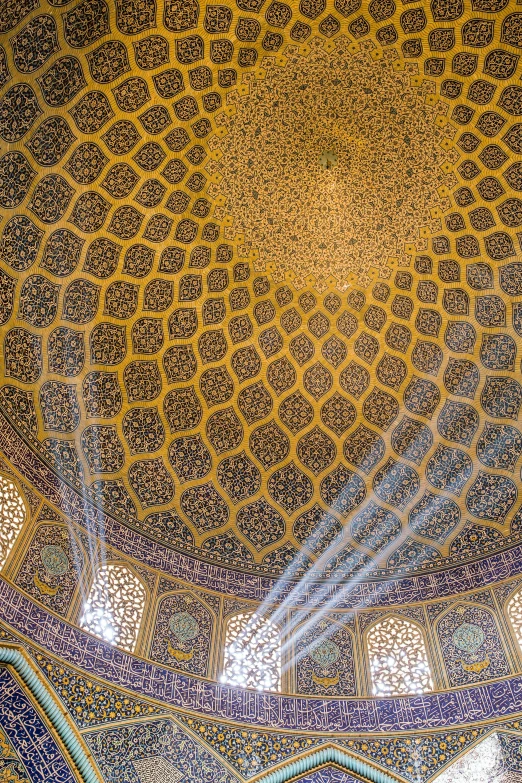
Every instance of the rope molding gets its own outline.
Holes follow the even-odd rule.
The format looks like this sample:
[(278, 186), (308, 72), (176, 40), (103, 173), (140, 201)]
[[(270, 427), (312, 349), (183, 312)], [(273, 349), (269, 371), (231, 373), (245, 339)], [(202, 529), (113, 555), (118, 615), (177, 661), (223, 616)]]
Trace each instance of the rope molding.
[(333, 746), (327, 746), (295, 760), (273, 772), (259, 778), (257, 783), (288, 783), (296, 778), (295, 777), (315, 770), (327, 763), (334, 763), (347, 772), (362, 776), (363, 780), (373, 783), (398, 783), (398, 779), (390, 776), (386, 773), (377, 769), (371, 765)]
[[(100, 783), (100, 779), (63, 712), (58, 705), (55, 698), (45, 686), (23, 653), (14, 647), (0, 646), (0, 662), (12, 666), (32, 695), (57, 733), (71, 757), (84, 783)], [(334, 763), (348, 772), (360, 775), (369, 783), (397, 783), (397, 779), (392, 777), (361, 760), (335, 747), (327, 746), (295, 760), (284, 766), (258, 779), (258, 783), (287, 783), (297, 776), (314, 770), (328, 763)]]
[(0, 663), (11, 665), (38, 704), (63, 743), (81, 777), (82, 783), (100, 783), (100, 778), (63, 711), (59, 706), (55, 698), (45, 686), (22, 652), (14, 647), (0, 646)]

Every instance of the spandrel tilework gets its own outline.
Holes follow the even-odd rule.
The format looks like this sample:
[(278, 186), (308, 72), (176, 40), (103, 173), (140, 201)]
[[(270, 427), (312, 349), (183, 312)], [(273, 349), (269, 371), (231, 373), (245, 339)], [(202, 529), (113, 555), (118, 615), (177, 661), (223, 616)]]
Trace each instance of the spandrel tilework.
[[(200, 781), (204, 783), (235, 783), (239, 779), (230, 773), (203, 747), (168, 719), (156, 719), (114, 728), (104, 729), (85, 735), (91, 750), (99, 760), (104, 779), (109, 783), (141, 783), (148, 778), (140, 776), (146, 769), (143, 759), (145, 755), (149, 760), (149, 767), (158, 769), (166, 768), (173, 783), (177, 780)], [(162, 758), (168, 763), (161, 763)]]
[(0, 778), (10, 783), (46, 783), (51, 780), (61, 783), (80, 783), (80, 778), (73, 772), (73, 768), (60, 744), (55, 738), (45, 719), (35, 707), (31, 698), (9, 668), (0, 666)]
[(334, 767), (326, 767), (324, 768), (307, 774), (297, 779), (303, 783), (357, 783), (362, 779), (349, 773), (344, 772)]

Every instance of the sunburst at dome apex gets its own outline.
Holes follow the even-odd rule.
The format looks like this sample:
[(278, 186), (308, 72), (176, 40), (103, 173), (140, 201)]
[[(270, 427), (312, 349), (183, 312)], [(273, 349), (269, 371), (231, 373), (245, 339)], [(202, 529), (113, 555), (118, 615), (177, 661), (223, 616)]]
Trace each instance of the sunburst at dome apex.
[[(426, 83), (421, 89), (413, 84), (408, 74), (394, 67), (399, 62), (392, 57), (376, 58), (366, 51), (349, 52), (349, 41), (341, 39), (330, 53), (318, 41), (307, 56), (291, 53), (283, 67), (267, 62), (264, 77), (250, 80), (248, 95), (235, 99), (235, 113), (225, 121), (227, 133), (219, 143), (220, 190), (234, 221), (234, 228), (245, 236), (245, 245), (256, 252), (256, 268), (271, 271), (277, 280), (290, 273), (299, 288), (312, 276), (320, 286), (332, 275), (344, 289), (349, 275), (365, 282), (371, 267), (379, 268), (384, 276), (390, 260), (404, 257), (406, 243), (418, 241), (421, 229), (432, 225), (431, 210), (446, 204), (437, 191), (444, 183), (445, 174), (441, 167), (448, 158), (440, 143), (445, 136), (436, 124), (437, 109), (425, 101), (432, 88)], [(338, 159), (334, 170), (323, 171), (316, 163), (325, 149), (334, 149)]]

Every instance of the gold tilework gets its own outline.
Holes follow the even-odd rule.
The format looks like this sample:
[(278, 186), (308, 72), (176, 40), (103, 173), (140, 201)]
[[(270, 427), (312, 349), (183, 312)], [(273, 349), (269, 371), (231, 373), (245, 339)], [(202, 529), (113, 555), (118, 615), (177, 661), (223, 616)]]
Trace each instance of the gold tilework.
[[(368, 283), (371, 267), (385, 277), (390, 275), (389, 261), (405, 260), (405, 243), (415, 243), (432, 223), (431, 211), (448, 205), (437, 191), (446, 181), (442, 166), (449, 157), (440, 144), (448, 135), (436, 125), (437, 108), (425, 101), (435, 88), (427, 80), (419, 90), (409, 76), (418, 69), (407, 67), (395, 52), (355, 47), (344, 34), (335, 40), (336, 48), (329, 52), (318, 37), (312, 41), (306, 56), (290, 50), (284, 66), (268, 63), (262, 78), (249, 81), (249, 94), (235, 99), (236, 113), (226, 120), (227, 133), (219, 143), (220, 190), (234, 219), (234, 229), (245, 236), (244, 250), (255, 254), (254, 269), (271, 272), (274, 279), (283, 280), (286, 274), (298, 289), (313, 281), (322, 292), (335, 277), (339, 289), (346, 290), (350, 281)], [(334, 150), (339, 162), (332, 170), (322, 171), (318, 163), (323, 150)]]
[[(522, 444), (517, 422), (522, 401), (518, 350), (522, 333), (522, 290), (518, 230), (522, 222), (522, 155), (520, 67), (522, 15), (503, 0), (403, 5), (387, 1), (301, 0), (300, 4), (246, 0), (219, 5), (88, 0), (75, 4), (8, 2), (0, 52), (0, 182), (1, 406), (19, 427), (36, 436), (55, 470), (137, 530), (208, 560), (278, 575), (293, 561), (296, 575), (322, 556), (316, 575), (377, 575), (438, 568), (508, 546), (520, 538), (516, 487)], [(333, 171), (322, 171), (318, 155), (333, 145), (339, 160)]]

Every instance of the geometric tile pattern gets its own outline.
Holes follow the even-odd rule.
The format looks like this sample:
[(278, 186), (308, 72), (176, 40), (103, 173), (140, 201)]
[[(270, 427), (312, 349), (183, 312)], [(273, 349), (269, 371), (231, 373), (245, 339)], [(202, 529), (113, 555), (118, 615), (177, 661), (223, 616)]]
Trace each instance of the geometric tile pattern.
[(138, 774), (141, 783), (179, 783), (182, 777), (181, 773), (176, 770), (167, 760), (160, 756), (133, 761), (134, 766)]
[[(270, 577), (310, 575), (305, 597), (314, 596), (315, 577), (354, 583), (354, 592), (340, 600), (364, 607), (372, 594), (390, 605), (429, 594), (439, 657), (433, 671), (460, 688), (376, 707), (370, 698), (351, 703), (331, 698), (340, 673), (344, 696), (359, 693), (360, 671), (331, 662), (341, 647), (352, 656), (360, 640), (343, 629), (310, 648), (298, 672), (302, 691), (322, 703), (264, 694), (230, 694), (223, 685), (187, 678), (172, 661), (195, 656), (188, 672), (207, 676), (213, 656), (197, 657), (191, 639), (178, 636), (189, 620), (167, 596), (156, 666), (94, 641), (60, 620), (73, 607), (83, 540), (69, 538), (58, 524), (42, 526), (8, 566), (25, 594), (2, 587), (2, 616), (37, 643), (85, 668), (83, 675), (44, 657), (40, 663), (81, 726), (107, 781), (234, 781), (249, 778), (321, 742), (322, 733), (335, 730), (340, 745), (413, 783), (453, 772), (448, 763), (484, 735), (500, 710), (517, 710), (516, 645), (504, 643), (491, 600), (442, 605), (452, 592), (515, 573), (522, 528), (518, 488), (522, 457), (520, 350), (522, 335), (522, 163), (521, 13), (506, 0), (457, 0), (413, 6), (380, 0), (317, 0), (222, 3), (82, 0), (74, 3), (7, 0), (0, 23), (0, 209), (0, 409), (14, 424), (28, 452), (25, 479), (68, 513), (74, 506), (113, 541), (121, 529), (83, 503), (85, 497), (128, 527), (125, 546), (149, 565), (190, 570), (194, 554), (203, 561), (193, 582), (224, 591), (223, 566), (229, 566), (227, 588), (257, 602), (270, 592)], [(14, 679), (2, 704), (24, 713), (2, 721), (0, 772), (24, 780), (73, 780), (67, 763)], [(157, 705), (122, 690), (131, 680), (150, 695), (208, 714), (210, 701), (228, 723), (181, 715), (186, 733)], [(519, 725), (498, 732), (511, 780), (521, 773)], [(303, 781), (344, 783), (357, 778), (332, 767), (306, 774)], [(210, 646), (220, 616), (210, 617), (216, 599), (194, 619)], [(121, 685), (117, 692), (88, 680), (101, 672)], [(403, 576), (387, 593), (370, 577)], [(35, 727), (46, 752), (28, 758)], [(414, 733), (421, 715), (431, 736)], [(485, 554), (493, 555), (483, 569), (473, 562)], [(455, 728), (478, 715), (475, 728)]]
[(355, 777), (351, 774), (343, 772), (333, 767), (327, 767), (308, 774), (298, 779), (303, 783), (358, 783), (362, 778)]
[[(137, 702), (104, 686), (101, 681), (88, 682), (72, 669), (61, 667), (39, 660), (44, 672), (50, 674), (59, 697), (75, 719), (79, 693), (85, 690), (87, 695), (95, 697), (86, 700), (100, 713), (93, 722), (80, 718), (77, 725), (87, 727), (107, 723), (102, 731), (89, 731), (84, 735), (97, 755), (101, 753), (108, 771), (116, 761), (114, 754), (121, 743), (114, 745), (115, 731), (119, 731), (125, 747), (132, 741), (131, 764), (120, 765), (119, 770), (135, 783), (133, 769), (141, 773), (142, 768), (152, 773), (168, 768), (169, 774), (174, 774), (167, 764), (176, 770), (182, 769), (180, 759), (188, 752), (190, 757), (193, 746), (180, 743), (164, 743), (165, 719), (152, 717), (153, 705), (142, 700), (139, 710), (135, 709)], [(438, 771), (491, 730), (490, 725), (439, 732), (387, 736), (384, 732), (380, 736), (350, 737), (336, 736), (335, 744), (413, 783), (430, 779)], [(241, 777), (248, 780), (261, 771), (267, 771), (280, 761), (286, 760), (324, 744), (325, 738), (317, 735), (289, 734), (231, 725), (204, 719), (192, 718), (184, 713), (172, 713), (176, 721), (181, 721), (194, 736), (235, 768)], [(516, 739), (520, 729), (520, 722), (516, 720), (503, 726), (502, 742), (516, 746)], [(119, 728), (110, 722), (126, 715), (143, 715), (142, 721), (131, 725), (128, 720)], [(107, 700), (115, 706), (116, 715), (101, 712), (95, 703), (106, 709)], [(155, 751), (155, 737), (160, 740), (160, 754)], [(171, 750), (174, 746), (178, 748), (177, 761), (172, 755)], [(510, 765), (515, 770), (515, 755), (512, 750)], [(193, 779), (186, 768), (187, 780), (199, 780), (196, 772)], [(170, 720), (166, 723), (178, 731)], [(105, 703), (99, 701), (103, 695)], [(117, 702), (128, 702), (126, 706)]]
[[(377, 0), (364, 9), (352, 2), (253, 3), (212, 5), (166, 3), (163, 12), (151, 0), (135, 5), (88, 0), (60, 15), (10, 0), (0, 65), (0, 204), (6, 215), (0, 233), (2, 347), (0, 404), (21, 430), (35, 434), (52, 469), (129, 525), (182, 550), (261, 574), (281, 575), (301, 549), (301, 568), (336, 578), (341, 559), (347, 572), (371, 576), (439, 569), (481, 555), (475, 528), (461, 540), (466, 525), (479, 525), (491, 551), (509, 547), (519, 535), (516, 476), (522, 454), (522, 435), (517, 425), (522, 399), (517, 373), (522, 326), (519, 229), (521, 221), (519, 14), (502, 0), (493, 5), (476, 2), (469, 17), (461, 2), (405, 9)], [(386, 548), (375, 519), (384, 514), (400, 516), (400, 535)], [(342, 534), (322, 538), (332, 558), (315, 567), (318, 537), (325, 528)], [(335, 153), (335, 167), (325, 171), (318, 161), (325, 150)], [(158, 514), (176, 514), (176, 525), (161, 528)], [(372, 520), (360, 533), (359, 515)]]
[[(142, 783), (148, 779), (154, 783), (162, 783), (162, 776), (169, 780), (174, 779), (193, 781), (200, 780), (206, 783), (236, 783), (237, 778), (229, 773), (210, 753), (177, 727), (171, 720), (157, 720), (138, 723), (127, 724), (116, 729), (108, 728), (84, 735), (91, 750), (97, 759), (105, 781), (109, 783)], [(142, 771), (146, 773), (142, 780), (138, 777)]]

